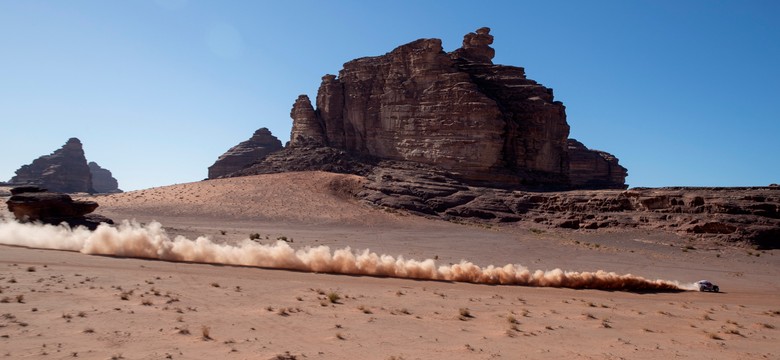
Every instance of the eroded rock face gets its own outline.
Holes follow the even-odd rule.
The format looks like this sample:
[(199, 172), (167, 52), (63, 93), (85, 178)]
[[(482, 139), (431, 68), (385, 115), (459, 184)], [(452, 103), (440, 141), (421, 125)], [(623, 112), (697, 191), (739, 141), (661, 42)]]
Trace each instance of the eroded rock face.
[(16, 175), (9, 182), (13, 184), (30, 184), (39, 185), (55, 192), (71, 193), (86, 192), (90, 193), (94, 192), (92, 185), (92, 176), (84, 154), (82, 143), (76, 138), (70, 138), (63, 147), (49, 155), (41, 156), (28, 165), (24, 165), (16, 171)]
[(551, 192), (526, 192), (471, 186), (452, 178), (448, 172), (427, 167), (413, 166), (408, 163), (398, 164), (384, 164), (377, 166), (367, 175), (363, 190), (357, 194), (358, 198), (372, 205), (408, 211), (412, 213), (441, 219), (482, 223), (511, 223), (523, 221), (540, 226), (586, 231), (614, 228), (638, 228), (659, 229), (677, 233), (689, 237), (748, 245), (765, 249), (780, 249), (780, 195), (771, 187), (739, 188), (677, 188)]
[[(451, 172), (461, 179), (499, 183), (506, 186), (538, 185), (562, 188), (584, 185), (593, 186), (624, 187), (624, 177), (593, 173), (593, 179), (578, 165), (574, 181), (570, 181), (570, 161), (567, 140), (569, 130), (563, 104), (554, 100), (553, 91), (525, 77), (524, 68), (492, 64), (495, 50), (489, 46), (494, 41), (489, 28), (482, 28), (465, 36), (462, 47), (450, 53), (443, 52), (440, 39), (421, 39), (399, 47), (384, 55), (357, 59), (346, 63), (338, 76), (324, 75), (316, 100), (316, 110), (305, 95), (298, 98), (292, 110), (293, 126), (290, 145), (322, 145), (344, 150), (351, 154), (389, 160), (410, 161), (432, 165)], [(617, 165), (617, 159), (610, 155), (608, 163)]]
[(92, 178), (92, 186), (95, 192), (100, 193), (114, 193), (123, 192), (119, 188), (117, 179), (115, 179), (110, 171), (101, 167), (96, 162), (89, 162), (88, 164)]
[(588, 149), (581, 143), (573, 139), (569, 139), (567, 143), (568, 144), (569, 166), (569, 176), (572, 186), (576, 188), (587, 189), (624, 189), (628, 187), (624, 185), (627, 174), (627, 169), (620, 165), (617, 158), (610, 154), (602, 151)]
[(208, 175), (209, 179), (213, 179), (225, 176), (245, 168), (266, 156), (272, 153), (282, 149), (281, 141), (271, 134), (267, 128), (261, 128), (255, 131), (251, 138), (231, 148), (225, 153), (219, 157), (217, 161), (208, 169)]
[(294, 104), (290, 114), (291, 118), (295, 120), (292, 127), (290, 141), (290, 146), (309, 145), (322, 146), (326, 144), (325, 135), (322, 125), (316, 114), (314, 109), (308, 96), (304, 95), (300, 95)]

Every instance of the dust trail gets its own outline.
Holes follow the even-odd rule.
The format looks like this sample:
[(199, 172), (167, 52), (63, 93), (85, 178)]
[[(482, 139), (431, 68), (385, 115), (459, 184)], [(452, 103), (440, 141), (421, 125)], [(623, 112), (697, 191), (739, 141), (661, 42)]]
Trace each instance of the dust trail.
[(246, 239), (236, 245), (218, 244), (203, 236), (193, 240), (180, 236), (171, 239), (157, 221), (143, 226), (135, 222), (125, 221), (115, 227), (102, 224), (94, 232), (81, 228), (71, 229), (66, 226), (23, 224), (10, 219), (0, 219), (0, 244), (40, 248), (76, 251), (86, 254), (94, 254), (176, 261), (250, 266), (326, 273), (465, 282), (472, 283), (631, 291), (680, 291), (688, 288), (674, 281), (652, 280), (628, 274), (624, 275), (599, 270), (594, 272), (574, 272), (557, 269), (546, 271), (538, 270), (532, 271), (522, 265), (510, 264), (500, 267), (493, 266), (481, 267), (465, 260), (457, 264), (437, 266), (434, 260), (428, 259), (421, 261), (374, 253), (367, 250), (357, 251), (347, 248), (332, 250), (328, 246), (307, 247), (295, 249), (285, 242), (279, 241), (271, 245), (264, 245)]

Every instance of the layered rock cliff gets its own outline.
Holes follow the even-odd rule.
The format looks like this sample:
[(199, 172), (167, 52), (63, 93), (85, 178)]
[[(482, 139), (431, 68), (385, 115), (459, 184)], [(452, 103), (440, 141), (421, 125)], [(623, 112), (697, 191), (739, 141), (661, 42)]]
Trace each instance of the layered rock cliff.
[(92, 178), (92, 186), (95, 192), (100, 193), (114, 193), (123, 192), (119, 188), (118, 182), (116, 178), (114, 178), (110, 170), (102, 168), (96, 162), (89, 162), (88, 166), (90, 170)]
[(519, 223), (522, 228), (542, 227), (571, 229), (586, 232), (602, 229), (637, 229), (660, 230), (677, 234), (684, 239), (700, 239), (707, 243), (744, 245), (764, 249), (780, 249), (780, 192), (778, 186), (735, 188), (662, 188), (656, 189), (638, 188), (627, 190), (583, 190), (559, 192), (530, 192), (473, 186), (452, 178), (449, 173), (407, 163), (395, 163), (378, 166), (368, 173), (356, 198), (375, 206), (458, 222), (489, 224)]
[(620, 165), (616, 157), (608, 153), (601, 151), (588, 149), (581, 143), (573, 139), (568, 139), (567, 146), (569, 158), (569, 178), (573, 187), (584, 189), (592, 189), (615, 188), (615, 184), (623, 184), (627, 175), (627, 169)]
[(261, 159), (269, 154), (282, 149), (281, 141), (271, 134), (267, 128), (261, 128), (255, 131), (251, 138), (231, 148), (225, 153), (219, 157), (213, 165), (208, 168), (208, 178), (213, 179), (228, 175), (243, 169)]
[(13, 184), (35, 184), (55, 192), (71, 193), (80, 192), (94, 192), (92, 184), (92, 176), (84, 154), (82, 144), (78, 138), (70, 138), (62, 147), (49, 155), (41, 156), (28, 165), (24, 165), (16, 171), (16, 175), (9, 182)]
[[(522, 67), (493, 65), (492, 35), (487, 27), (465, 36), (462, 47), (449, 53), (443, 51), (440, 39), (421, 39), (399, 47), (382, 56), (360, 58), (346, 63), (338, 76), (328, 75), (323, 77), (316, 99), (316, 110), (307, 96), (303, 95), (297, 99), (291, 112), (293, 123), (290, 146), (326, 146), (343, 150), (350, 154), (389, 160), (411, 161), (431, 165), (453, 173), (463, 180), (496, 183), (506, 186), (538, 186), (556, 188), (596, 187), (601, 188), (625, 188), (625, 169), (619, 166), (614, 156), (599, 152), (598, 156), (607, 162), (591, 161), (585, 147), (571, 147), (567, 141), (569, 130), (563, 104), (554, 100), (553, 91), (526, 77)], [(576, 157), (572, 163), (570, 151)]]

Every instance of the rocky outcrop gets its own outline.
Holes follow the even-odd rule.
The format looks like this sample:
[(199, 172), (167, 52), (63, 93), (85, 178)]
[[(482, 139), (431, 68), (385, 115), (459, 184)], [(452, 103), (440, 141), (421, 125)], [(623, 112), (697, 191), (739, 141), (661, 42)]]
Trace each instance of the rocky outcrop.
[(115, 179), (110, 171), (101, 167), (96, 162), (89, 162), (88, 166), (90, 170), (92, 178), (92, 186), (95, 192), (100, 193), (118, 193), (123, 191), (119, 189), (117, 179)]
[(208, 168), (208, 175), (209, 179), (219, 178), (244, 169), (268, 155), (282, 149), (281, 141), (271, 134), (267, 128), (261, 128), (255, 131), (251, 138), (229, 149), (227, 152), (220, 156), (214, 164)]
[(301, 171), (322, 171), (348, 174), (365, 175), (371, 172), (374, 166), (375, 160), (367, 157), (357, 158), (343, 150), (330, 147), (311, 145), (300, 145), (293, 147), (287, 147), (271, 154), (249, 167), (229, 175), (230, 177)]
[(76, 138), (70, 138), (63, 147), (49, 155), (41, 156), (28, 165), (24, 165), (16, 171), (16, 175), (9, 182), (13, 184), (34, 184), (58, 192), (69, 193), (86, 192), (90, 193), (94, 192), (90, 170), (86, 160), (81, 142)]
[(421, 39), (399, 47), (382, 56), (360, 58), (346, 63), (338, 76), (324, 75), (317, 96), (315, 109), (307, 96), (303, 95), (297, 99), (291, 112), (293, 123), (290, 146), (326, 146), (343, 150), (354, 156), (428, 164), (448, 171), (461, 180), (499, 184), (503, 186), (565, 188), (582, 186), (591, 187), (624, 188), (615, 156), (602, 154), (613, 171), (606, 176), (600, 167), (592, 174), (587, 173), (584, 152), (578, 152), (573, 181), (570, 177), (571, 162), (567, 140), (569, 130), (563, 104), (554, 100), (553, 91), (526, 77), (523, 68), (493, 64), (493, 37), (487, 27), (465, 36), (462, 47), (450, 53), (443, 52), (440, 39)]
[(523, 222), (549, 227), (588, 231), (613, 228), (641, 228), (665, 230), (694, 238), (701, 238), (768, 249), (780, 249), (780, 192), (770, 187), (740, 188), (677, 188), (551, 192), (527, 192), (472, 186), (452, 178), (448, 172), (406, 163), (382, 163), (369, 173), (364, 188), (356, 197), (374, 206), (407, 211), (414, 214), (454, 221), (497, 224)]
[(617, 158), (610, 154), (602, 151), (588, 149), (581, 143), (573, 139), (569, 139), (567, 143), (568, 147), (569, 165), (569, 178), (573, 187), (583, 189), (626, 189), (625, 180), (627, 176), (627, 169), (619, 164)]
[(309, 145), (320, 146), (324, 146), (326, 143), (324, 130), (320, 122), (308, 96), (304, 95), (300, 95), (294, 104), (290, 115), (292, 119), (295, 119), (291, 130), (290, 141), (290, 146), (304, 146)]
[(13, 195), (6, 201), (8, 209), (16, 219), (22, 222), (41, 222), (47, 224), (58, 225), (64, 222), (72, 227), (83, 226), (93, 230), (101, 223), (113, 224), (112, 220), (99, 215), (90, 214), (99, 206), (95, 201), (85, 201), (73, 200), (69, 195), (49, 192), (44, 189), (33, 187), (19, 187), (11, 190)]

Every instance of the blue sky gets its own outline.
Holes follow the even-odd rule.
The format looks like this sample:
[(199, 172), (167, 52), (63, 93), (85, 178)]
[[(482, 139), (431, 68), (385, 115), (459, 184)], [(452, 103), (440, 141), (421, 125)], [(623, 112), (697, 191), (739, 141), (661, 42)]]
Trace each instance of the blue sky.
[(555, 90), (556, 99), (565, 103), (572, 136), (592, 148), (612, 152), (629, 171), (630, 186), (744, 186), (780, 183), (780, 117), (780, 1), (306, 1), (197, 1), (193, 0), (75, 1), (0, 0), (0, 131), (4, 150), (0, 162), (0, 180), (9, 180), (17, 168), (62, 146), (70, 136), (82, 139), (88, 159), (112, 171), (125, 191), (202, 180), (217, 157), (261, 127), (268, 127), (283, 143), (289, 139), (291, 106), (300, 93), (314, 98), (323, 74), (337, 74), (343, 63), (358, 57), (380, 55), (417, 38), (441, 38), (446, 52), (459, 47), (464, 34), (483, 26), (491, 27), (496, 51), (494, 63), (526, 67), (527, 76)]

